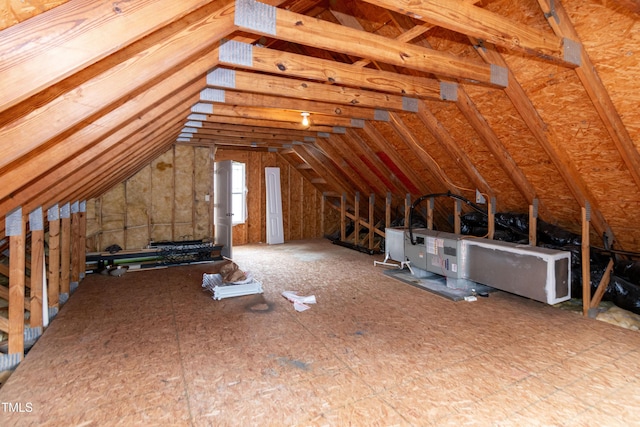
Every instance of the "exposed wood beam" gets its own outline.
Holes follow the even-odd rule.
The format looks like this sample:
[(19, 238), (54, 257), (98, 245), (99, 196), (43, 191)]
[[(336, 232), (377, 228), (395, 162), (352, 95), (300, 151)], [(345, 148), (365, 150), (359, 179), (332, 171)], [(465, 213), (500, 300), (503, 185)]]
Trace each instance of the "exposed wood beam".
[(269, 120), (261, 120), (233, 117), (209, 115), (205, 122), (229, 124), (236, 124), (244, 126), (254, 126), (259, 127), (296, 130), (318, 132), (333, 132), (334, 128), (330, 126), (309, 126), (308, 128), (299, 123), (273, 122)]
[(562, 52), (563, 40), (553, 34), (546, 34), (526, 26), (521, 23), (513, 22), (490, 11), (461, 0), (449, 0), (445, 2), (433, 0), (422, 0), (418, 2), (407, 0), (363, 0), (366, 2), (407, 15), (419, 20), (486, 41), (509, 50), (522, 52), (572, 68), (576, 65), (566, 61), (561, 56)]
[(405, 67), (429, 73), (435, 73), (454, 78), (464, 79), (480, 84), (496, 87), (502, 87), (502, 83), (495, 78), (495, 70), (492, 77), (492, 67), (487, 65), (454, 56), (443, 52), (427, 49), (381, 36), (310, 17), (282, 9), (276, 7), (275, 35), (247, 26), (239, 25), (240, 28), (249, 32), (277, 38), (283, 40), (363, 58), (367, 58), (393, 65)]
[[(406, 109), (406, 97), (370, 91), (347, 88), (302, 80), (268, 75), (256, 75), (256, 73), (238, 70), (231, 70), (223, 68), (216, 68), (207, 78), (207, 84), (212, 87), (227, 88), (227, 79), (234, 78), (234, 89), (242, 91), (319, 101), (332, 103), (365, 107), (376, 109), (402, 110)], [(256, 86), (256, 81), (259, 77), (261, 84)], [(217, 80), (217, 75), (223, 76)]]
[(303, 137), (277, 133), (258, 133), (260, 132), (248, 133), (239, 129), (234, 131), (228, 130), (218, 130), (207, 128), (199, 128), (197, 134), (192, 139), (196, 138), (196, 137), (204, 139), (228, 138), (251, 142), (252, 141), (268, 141), (284, 143), (290, 143), (295, 140), (300, 140), (304, 139)]
[[(242, 106), (246, 106), (270, 108), (278, 107), (284, 109), (303, 111), (320, 114), (331, 115), (338, 117), (345, 117), (376, 120), (376, 110), (374, 109), (354, 106), (350, 105), (337, 105), (334, 103), (321, 102), (297, 98), (287, 98), (287, 97), (236, 91), (219, 89), (212, 89), (220, 92), (216, 95), (225, 100), (220, 102), (227, 105)], [(215, 105), (218, 101), (211, 101)]]
[(263, 134), (280, 136), (289, 138), (293, 140), (303, 140), (307, 137), (316, 137), (318, 132), (306, 131), (302, 131), (280, 128), (272, 128), (221, 123), (206, 121), (208, 122), (203, 122), (203, 127), (199, 129), (199, 132), (206, 133), (211, 133), (215, 134), (228, 132), (241, 134), (246, 137), (256, 134)]
[[(362, 68), (359, 73), (353, 73), (352, 65), (293, 53), (283, 52), (266, 48), (260, 48), (243, 43), (235, 42), (227, 42), (220, 47), (220, 63), (226, 65), (284, 76), (303, 78), (328, 83), (410, 96), (440, 100), (440, 84), (436, 80), (371, 69)], [(231, 59), (238, 50), (244, 50), (251, 59), (251, 63)]]
[[(68, 2), (3, 30), (0, 39), (0, 55), (3, 59), (0, 65), (0, 112), (88, 66), (182, 17), (207, 2), (200, 0), (186, 0), (182, 2), (167, 0), (141, 0), (134, 3), (121, 3)], [(221, 0), (215, 3), (222, 7), (233, 8), (233, 3), (228, 0)]]
[[(213, 107), (213, 116), (237, 117), (259, 120), (266, 120), (278, 122), (300, 123), (302, 118), (300, 112), (284, 110), (277, 108), (270, 108), (235, 106), (223, 104), (215, 104)], [(324, 126), (353, 127), (360, 122), (354, 122), (351, 118), (345, 117), (328, 116), (320, 114), (314, 114), (309, 117), (310, 124), (316, 126)]]
[[(603, 123), (627, 167), (637, 187), (640, 188), (640, 155), (610, 97), (609, 93), (600, 78), (595, 67), (585, 49), (580, 42), (580, 50), (581, 66), (575, 69), (577, 75), (581, 81)], [(547, 0), (537, 0), (546, 16), (550, 25), (559, 37), (567, 37), (579, 43), (579, 37), (568, 15), (560, 2), (551, 2)]]
[[(419, 103), (418, 116), (427, 126), (436, 139), (439, 141), (456, 161), (460, 163), (463, 169), (476, 185), (479, 188), (493, 196), (490, 188), (465, 153), (461, 150), (441, 124), (437, 120), (433, 114), (429, 112), (425, 103), (421, 100)], [(436, 162), (425, 152), (421, 149), (420, 144), (416, 144), (415, 139), (410, 131), (402, 121), (398, 114), (390, 113), (390, 120), (394, 128), (409, 147), (423, 162), (427, 160), (425, 164), (434, 176), (436, 176), (445, 187), (457, 192), (453, 187), (457, 187), (444, 173)], [(361, 28), (360, 24), (356, 21), (351, 20), (343, 22), (343, 25), (356, 26), (356, 28)], [(427, 192), (433, 192), (433, 182), (426, 185), (431, 189)], [(374, 135), (369, 131), (370, 136)]]
[[(554, 131), (542, 119), (524, 90), (513, 74), (509, 72), (509, 84), (505, 92), (534, 137), (547, 154), (549, 158), (556, 168), (559, 174), (579, 205), (583, 207), (590, 202), (593, 225), (601, 237), (606, 232), (610, 238), (610, 242), (614, 241), (614, 236), (599, 208), (598, 203), (590, 191), (568, 155), (562, 148)], [(500, 53), (491, 45), (480, 46), (473, 37), (471, 41), (479, 55), (488, 62), (507, 64)]]

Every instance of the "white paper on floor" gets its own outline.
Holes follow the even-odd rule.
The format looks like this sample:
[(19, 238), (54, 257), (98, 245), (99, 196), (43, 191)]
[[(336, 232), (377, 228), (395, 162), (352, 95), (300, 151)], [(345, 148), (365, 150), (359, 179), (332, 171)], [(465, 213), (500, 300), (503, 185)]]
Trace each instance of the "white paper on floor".
[(316, 300), (315, 295), (307, 296), (298, 296), (295, 292), (291, 291), (284, 291), (281, 295), (288, 300), (293, 303), (295, 310), (301, 312), (306, 310), (310, 308), (307, 304), (315, 304)]

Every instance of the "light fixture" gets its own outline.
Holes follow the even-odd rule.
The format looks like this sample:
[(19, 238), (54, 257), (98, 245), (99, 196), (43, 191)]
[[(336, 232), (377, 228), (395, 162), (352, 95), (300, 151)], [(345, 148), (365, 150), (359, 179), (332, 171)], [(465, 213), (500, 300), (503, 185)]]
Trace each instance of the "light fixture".
[(302, 119), (302, 125), (304, 126), (308, 126), (309, 124), (309, 119), (310, 113), (308, 112), (303, 112), (301, 113)]

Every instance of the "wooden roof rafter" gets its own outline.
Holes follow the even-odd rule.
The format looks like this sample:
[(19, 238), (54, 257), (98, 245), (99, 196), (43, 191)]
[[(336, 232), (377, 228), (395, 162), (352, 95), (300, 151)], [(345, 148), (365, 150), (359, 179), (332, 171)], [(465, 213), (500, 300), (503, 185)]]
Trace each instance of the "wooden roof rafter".
[[(0, 92), (4, 94), (0, 102), (0, 112), (16, 104), (126, 46), (177, 20), (207, 3), (200, 0), (186, 0), (182, 3), (163, 0), (144, 0), (133, 4), (117, 4), (106, 3), (98, 5), (90, 2), (80, 5), (74, 2), (67, 3), (3, 30), (5, 36), (0, 42), (0, 55), (3, 59), (0, 69), (4, 78), (0, 81)], [(217, 9), (233, 10), (234, 4), (229, 0), (219, 0), (214, 2)], [(44, 63), (49, 64), (45, 73), (40, 66)]]
[[(106, 125), (95, 127), (103, 132), (93, 136), (95, 143), (88, 149), (81, 151), (73, 151), (70, 145), (65, 147), (57, 146), (64, 151), (69, 151), (73, 152), (73, 157), (67, 161), (61, 162), (54, 168), (47, 169), (46, 173), (40, 175), (33, 172), (32, 181), (13, 196), (0, 201), (0, 208), (9, 210), (26, 203), (33, 204), (43, 203), (43, 197), (49, 194), (55, 194), (54, 190), (58, 188), (62, 189), (88, 182), (85, 178), (91, 176), (98, 172), (103, 158), (118, 160), (118, 153), (124, 148), (132, 146), (138, 137), (143, 134), (144, 130), (154, 127), (150, 124), (166, 116), (167, 112), (178, 110), (185, 111), (195, 100), (194, 92), (202, 85), (202, 81), (196, 80), (182, 90), (182, 96), (169, 97), (161, 90), (139, 95), (139, 100), (133, 99), (118, 111), (113, 111), (103, 117)], [(106, 124), (111, 120), (122, 120), (122, 126), (109, 132)], [(177, 82), (171, 79), (159, 83), (160, 87), (168, 85), (167, 89)], [(77, 137), (90, 139), (90, 136), (80, 132)], [(184, 78), (189, 78), (188, 74), (176, 73)], [(174, 116), (172, 124), (180, 118)], [(111, 165), (112, 168), (118, 165), (117, 161)], [(50, 157), (59, 154), (47, 153)], [(162, 125), (159, 129), (166, 129)], [(31, 166), (30, 162), (24, 166)], [(122, 118), (128, 117), (129, 121)]]

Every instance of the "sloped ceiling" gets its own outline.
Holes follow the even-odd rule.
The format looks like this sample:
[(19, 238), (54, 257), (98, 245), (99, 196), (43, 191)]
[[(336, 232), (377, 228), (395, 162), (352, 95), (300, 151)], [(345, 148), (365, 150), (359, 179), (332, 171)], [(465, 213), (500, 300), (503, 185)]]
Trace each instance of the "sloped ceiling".
[[(581, 207), (589, 205), (594, 233), (621, 249), (640, 251), (640, 112), (640, 31), (638, 2), (630, 0), (481, 0), (397, 0), (181, 1), (92, 2), (72, 0), (68, 2), (6, 2), (0, 17), (0, 106), (0, 217), (20, 206), (26, 213), (36, 208), (95, 197), (124, 180), (174, 144), (214, 145), (220, 149), (276, 150), (326, 194), (373, 195), (382, 207), (387, 193), (401, 198), (448, 191), (473, 199), (476, 189), (496, 200), (497, 211), (526, 212), (536, 199), (540, 218), (576, 231), (580, 228)], [(310, 112), (310, 126), (301, 125), (301, 112)], [(438, 207), (439, 221), (446, 221), (448, 207)]]

